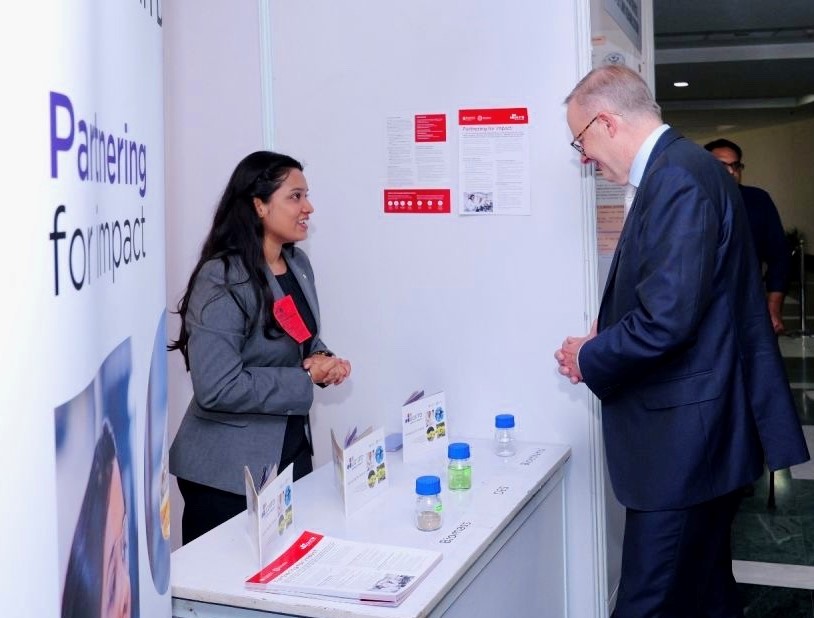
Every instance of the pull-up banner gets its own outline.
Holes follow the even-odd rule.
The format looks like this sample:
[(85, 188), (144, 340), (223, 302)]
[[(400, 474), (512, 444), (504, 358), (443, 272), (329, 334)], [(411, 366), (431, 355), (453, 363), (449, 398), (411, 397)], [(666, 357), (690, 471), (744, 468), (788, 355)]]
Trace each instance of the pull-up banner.
[[(15, 175), (4, 184), (4, 212), (14, 237), (4, 238), (2, 263), (20, 274), (3, 296), (2, 339), (11, 344), (4, 351), (3, 401), (0, 446), (5, 481), (0, 486), (3, 509), (0, 532), (12, 547), (2, 552), (4, 586), (9, 585), (11, 610), (4, 599), (4, 614), (73, 617), (110, 616), (169, 616), (169, 510), (166, 459), (166, 375), (162, 51), (161, 1), (157, 0), (82, 0), (69, 3), (54, 1), (16, 5), (3, 31), (4, 57), (16, 65), (3, 95), (17, 112), (3, 120), (10, 128), (2, 149), (16, 153)], [(11, 569), (5, 563), (13, 557), (27, 568)]]

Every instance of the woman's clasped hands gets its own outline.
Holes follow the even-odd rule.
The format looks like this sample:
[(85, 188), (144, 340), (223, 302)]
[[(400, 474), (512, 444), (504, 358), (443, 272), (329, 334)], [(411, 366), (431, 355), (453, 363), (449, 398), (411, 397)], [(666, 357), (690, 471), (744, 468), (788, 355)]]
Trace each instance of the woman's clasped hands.
[(351, 374), (351, 366), (349, 361), (335, 356), (330, 356), (323, 354), (314, 354), (303, 360), (303, 368), (308, 371), (314, 384), (327, 385), (339, 385)]

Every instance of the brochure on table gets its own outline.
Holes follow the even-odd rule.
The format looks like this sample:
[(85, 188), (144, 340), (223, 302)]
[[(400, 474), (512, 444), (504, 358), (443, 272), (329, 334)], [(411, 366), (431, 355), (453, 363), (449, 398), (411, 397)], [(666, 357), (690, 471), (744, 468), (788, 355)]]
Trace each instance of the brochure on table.
[(267, 475), (265, 467), (263, 476), (257, 486), (248, 468), (244, 466), (244, 473), (246, 489), (248, 531), (261, 566), (267, 563), (270, 557), (279, 551), (278, 542), (285, 532), (293, 523), (293, 465), (287, 466), (280, 475), (276, 474), (276, 463)]
[(305, 530), (297, 540), (275, 559), (245, 582), (246, 588), (274, 593), (396, 607), (443, 557), (439, 551), (348, 541)]
[(385, 449), (384, 430), (380, 428), (375, 430), (369, 428), (357, 437), (353, 431), (341, 447), (333, 430), (331, 432), (333, 460), (337, 484), (343, 501), (345, 516), (349, 515), (386, 491), (389, 485)]
[(431, 395), (425, 396), (419, 391), (406, 402), (402, 409), (403, 459), (405, 463), (424, 461), (435, 456), (446, 457), (448, 442), (448, 432), (445, 396), (443, 391)]

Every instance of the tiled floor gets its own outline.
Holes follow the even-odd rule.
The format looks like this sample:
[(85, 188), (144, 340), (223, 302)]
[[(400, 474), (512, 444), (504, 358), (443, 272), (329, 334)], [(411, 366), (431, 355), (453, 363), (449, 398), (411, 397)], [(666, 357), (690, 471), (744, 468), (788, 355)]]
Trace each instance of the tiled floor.
[[(814, 618), (814, 480), (794, 478), (788, 469), (775, 473), (775, 508), (768, 508), (769, 477), (767, 473), (754, 485), (754, 495), (744, 498), (733, 527), (732, 546), (736, 578), (741, 582), (739, 586), (747, 618)], [(814, 335), (781, 337), (779, 341), (801, 420), (804, 425), (814, 426)], [(799, 294), (790, 295), (785, 304), (784, 318), (788, 332), (801, 331)], [(814, 284), (808, 283), (806, 331), (814, 331)]]

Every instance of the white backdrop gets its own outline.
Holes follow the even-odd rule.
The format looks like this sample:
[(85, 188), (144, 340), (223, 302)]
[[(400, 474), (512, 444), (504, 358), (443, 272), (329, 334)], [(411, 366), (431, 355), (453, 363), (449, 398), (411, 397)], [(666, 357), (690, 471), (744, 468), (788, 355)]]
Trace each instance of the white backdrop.
[[(399, 430), (399, 406), (415, 388), (446, 392), (451, 437), (492, 435), (494, 414), (507, 410), (516, 414), (520, 434), (524, 439), (571, 444), (573, 450), (567, 482), (567, 535), (570, 616), (594, 616), (595, 590), (593, 476), (591, 403), (585, 387), (573, 387), (556, 373), (553, 352), (566, 335), (586, 332), (589, 257), (584, 246), (587, 226), (582, 206), (583, 179), (565, 120), (563, 100), (580, 76), (578, 36), (578, 3), (424, 1), (369, 3), (356, 10), (325, 0), (296, 3), (272, 0), (270, 19), (273, 130), (275, 148), (303, 160), (315, 209), (306, 248), (314, 263), (326, 343), (353, 362), (354, 372), (349, 385), (320, 392), (314, 414), (317, 451), (324, 462), (331, 426), (343, 435), (348, 424), (383, 424), (388, 431)], [(532, 214), (527, 217), (466, 218), (455, 215), (383, 215), (380, 194), (386, 183), (385, 117), (399, 112), (448, 114), (452, 152), (457, 152), (456, 109), (467, 108), (528, 106), (530, 122)]]
[[(95, 527), (87, 537), (76, 530), (83, 501), (96, 497), (90, 473), (96, 441), (106, 425), (113, 431), (125, 513), (121, 538), (122, 584), (129, 589), (130, 616), (168, 616), (168, 544), (160, 523), (161, 477), (166, 421), (166, 377), (162, 355), (152, 358), (157, 337), (163, 345), (164, 279), (162, 32), (159, 4), (127, 0), (85, 2), (20, 3), (5, 11), (0, 32), (4, 85), (3, 189), (6, 218), (0, 242), (0, 257), (8, 274), (0, 318), (4, 355), (0, 405), (0, 504), (2, 613), (9, 616), (60, 616), (65, 575), (71, 552), (83, 537), (90, 548), (104, 540), (105, 527)], [(102, 580), (102, 567), (88, 554), (78, 561), (92, 573), (88, 581)], [(151, 415), (151, 439), (144, 438), (148, 410)]]
[[(168, 154), (168, 304), (173, 307), (182, 292), (227, 177), (241, 156), (263, 146), (266, 124), (272, 127), (273, 147), (302, 159), (316, 210), (311, 219), (311, 238), (302, 245), (314, 262), (326, 343), (353, 362), (354, 374), (348, 385), (318, 392), (314, 415), (317, 466), (329, 460), (328, 430), (375, 423), (395, 431), (400, 403), (415, 389), (446, 390), (452, 436), (490, 436), (495, 412), (514, 411), (522, 438), (570, 444), (573, 450), (567, 478), (567, 536), (570, 616), (596, 616), (604, 604), (604, 502), (593, 403), (584, 387), (573, 387), (556, 374), (553, 352), (566, 335), (585, 332), (595, 294), (595, 263), (590, 186), (571, 147), (562, 101), (591, 61), (588, 2), (546, 3), (518, 0), (507, 3), (405, 1), (348, 6), (322, 0), (293, 3), (280, 0), (261, 0), (257, 3), (179, 2), (168, 5), (166, 103)], [(382, 214), (385, 117), (395, 112), (450, 114), (449, 130), (456, 149), (455, 112), (459, 107), (528, 106), (530, 118), (532, 214), (526, 217), (395, 216)], [(177, 427), (192, 393), (179, 354), (170, 355), (170, 426)]]
[[(263, 148), (263, 132), (258, 14), (258, 4), (254, 2), (178, 0), (163, 5), (165, 20), (164, 76), (166, 132), (166, 196), (168, 337), (173, 340), (177, 338), (180, 321), (174, 312), (182, 296), (210, 225), (216, 204), (235, 165), (246, 154)], [(168, 358), (169, 433), (174, 437), (193, 392), (181, 353), (173, 351)], [(173, 545), (180, 546), (182, 500), (173, 479)]]

